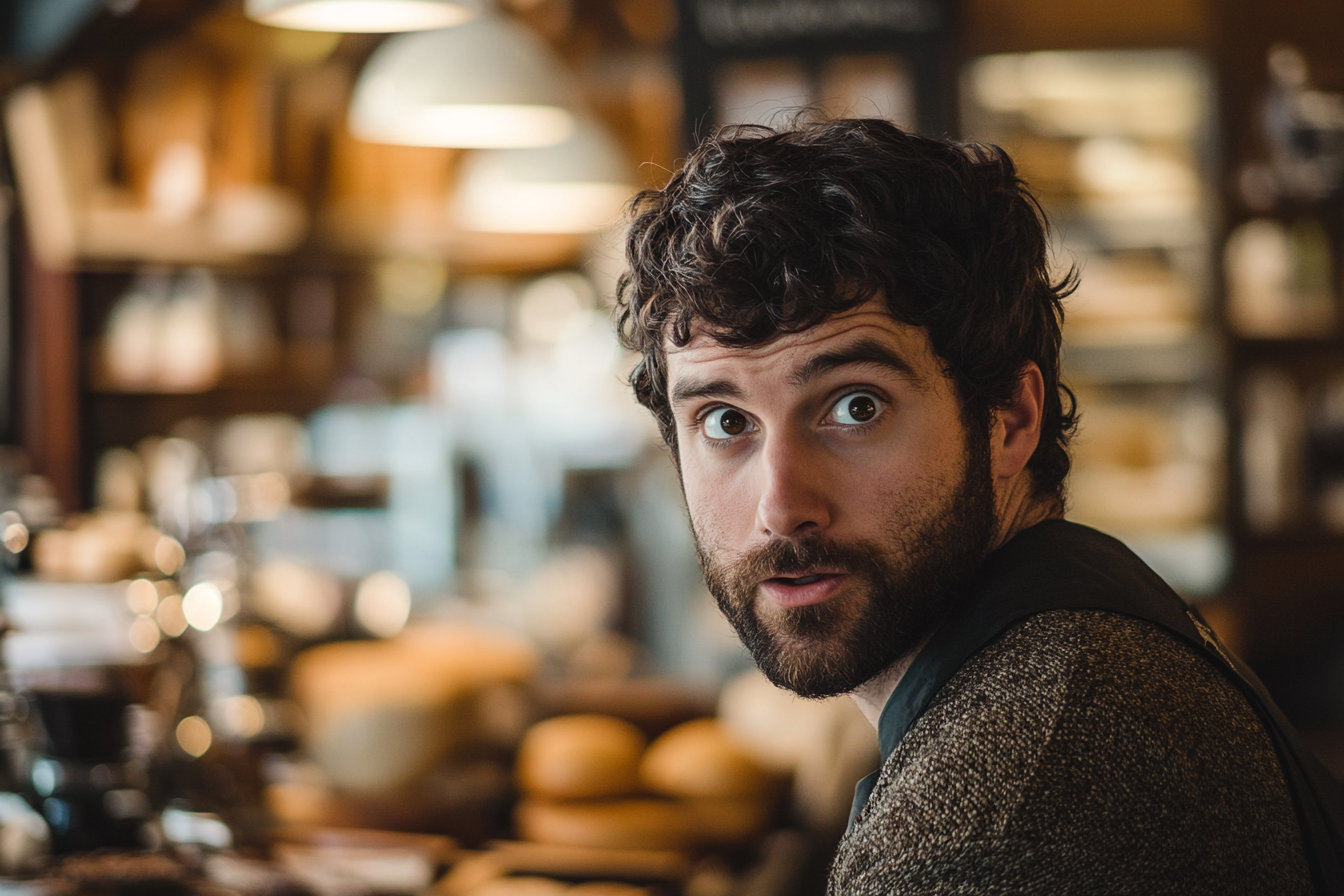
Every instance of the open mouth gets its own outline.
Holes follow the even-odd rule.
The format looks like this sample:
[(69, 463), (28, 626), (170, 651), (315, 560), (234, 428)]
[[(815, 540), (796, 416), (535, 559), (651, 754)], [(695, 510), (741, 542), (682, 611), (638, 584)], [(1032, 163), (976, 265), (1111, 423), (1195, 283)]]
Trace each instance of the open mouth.
[(845, 573), (835, 572), (822, 572), (788, 576), (775, 576), (761, 581), (760, 586), (762, 596), (776, 605), (783, 607), (797, 607), (825, 602), (833, 596), (846, 577)]
[(840, 571), (828, 571), (816, 572), (794, 569), (792, 575), (778, 575), (761, 580), (758, 586), (760, 599), (779, 608), (793, 608), (823, 603), (838, 595), (849, 575)]
[(777, 582), (789, 586), (802, 586), (811, 584), (836, 575), (832, 573), (821, 573), (796, 577), (782, 576), (773, 577), (767, 581)]

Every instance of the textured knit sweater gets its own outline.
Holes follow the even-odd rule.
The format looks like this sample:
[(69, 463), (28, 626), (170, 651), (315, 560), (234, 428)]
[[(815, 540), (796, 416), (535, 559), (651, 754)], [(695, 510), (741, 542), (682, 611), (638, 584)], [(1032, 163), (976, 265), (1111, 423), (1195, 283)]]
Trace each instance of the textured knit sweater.
[(885, 761), (870, 796), (840, 846), (829, 879), (832, 894), (1156, 894), (1304, 894), (1313, 891), (1296, 815), (1272, 743), (1246, 699), (1209, 660), (1170, 634), (1147, 622), (1099, 610), (1060, 610), (1039, 614), (1011, 628), (961, 666)]

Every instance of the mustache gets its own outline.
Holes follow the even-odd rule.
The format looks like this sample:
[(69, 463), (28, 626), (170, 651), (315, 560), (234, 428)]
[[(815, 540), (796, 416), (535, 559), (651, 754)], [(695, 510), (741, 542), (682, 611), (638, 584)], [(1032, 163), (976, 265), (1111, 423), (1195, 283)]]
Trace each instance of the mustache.
[(826, 572), (844, 573), (866, 572), (873, 567), (873, 558), (880, 554), (878, 546), (865, 542), (857, 542), (842, 544), (821, 539), (810, 539), (798, 541), (778, 539), (725, 559), (713, 561), (701, 550), (700, 558), (705, 577), (710, 584), (722, 586), (726, 591), (740, 595), (752, 592), (759, 583), (769, 578), (801, 576), (823, 568)]

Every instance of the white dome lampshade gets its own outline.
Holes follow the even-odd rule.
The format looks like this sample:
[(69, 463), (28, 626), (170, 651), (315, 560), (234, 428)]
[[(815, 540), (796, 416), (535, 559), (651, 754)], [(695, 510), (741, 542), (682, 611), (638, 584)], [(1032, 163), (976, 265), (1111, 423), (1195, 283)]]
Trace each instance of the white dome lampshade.
[(458, 27), (396, 35), (384, 42), (369, 59), (356, 83), (349, 112), (349, 126), (355, 137), (368, 141), (406, 145), (472, 148), (533, 147), (557, 144), (572, 134), (575, 118), (566, 108), (571, 99), (566, 72), (538, 38), (514, 21), (483, 16)]
[(481, 151), (464, 161), (451, 212), (459, 228), (471, 232), (560, 234), (593, 232), (614, 224), (636, 189), (631, 184), (631, 166), (612, 139), (597, 122), (582, 118), (572, 136), (561, 144), (543, 148)]
[(394, 32), (444, 28), (457, 25), (475, 16), (479, 11), (479, 0), (246, 0), (246, 12), (249, 17), (272, 26), (304, 30), (358, 33)]

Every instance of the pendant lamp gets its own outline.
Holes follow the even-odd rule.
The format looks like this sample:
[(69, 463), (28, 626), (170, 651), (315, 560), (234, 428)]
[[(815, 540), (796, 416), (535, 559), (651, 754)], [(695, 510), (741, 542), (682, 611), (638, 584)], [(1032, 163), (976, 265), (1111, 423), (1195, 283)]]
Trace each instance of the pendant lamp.
[(246, 12), (249, 17), (272, 26), (304, 30), (359, 33), (414, 31), (449, 27), (463, 22), (479, 13), (479, 0), (246, 0)]
[(557, 144), (572, 133), (575, 119), (565, 107), (572, 101), (566, 73), (539, 38), (514, 21), (484, 15), (458, 27), (396, 35), (385, 41), (368, 60), (355, 86), (349, 112), (349, 126), (354, 136), (367, 141), (407, 145), (470, 148), (533, 147)]
[(623, 207), (634, 193), (632, 168), (614, 141), (596, 121), (581, 118), (572, 136), (560, 144), (544, 148), (492, 150), (475, 153), (464, 161), (452, 211), (458, 227), (466, 231), (500, 233), (585, 233), (599, 230), (618, 221)]

